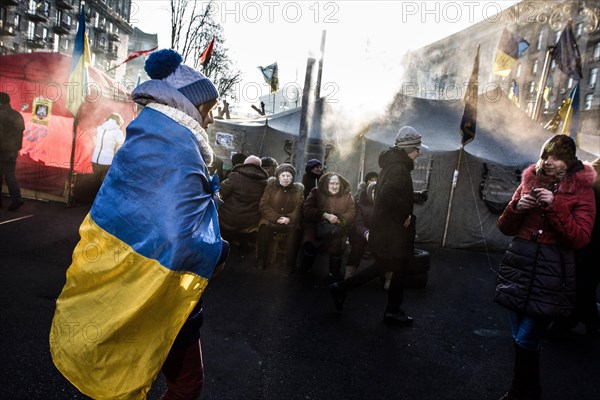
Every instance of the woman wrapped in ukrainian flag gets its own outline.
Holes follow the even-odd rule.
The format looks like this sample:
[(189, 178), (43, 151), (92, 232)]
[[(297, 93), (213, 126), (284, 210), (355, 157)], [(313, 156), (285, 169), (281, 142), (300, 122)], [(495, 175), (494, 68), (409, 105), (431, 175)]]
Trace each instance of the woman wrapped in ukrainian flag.
[(167, 378), (168, 390), (164, 398), (197, 398), (202, 386), (203, 372), (198, 330), (201, 320), (200, 298), (216, 268), (224, 262), (228, 247), (220, 235), (216, 207), (213, 198), (218, 190), (218, 180), (210, 177), (207, 167), (213, 156), (205, 129), (213, 122), (212, 111), (220, 94), (208, 77), (185, 65), (177, 52), (165, 49), (150, 54), (144, 69), (152, 79), (139, 85), (132, 94), (133, 101), (145, 107), (126, 129), (126, 141), (117, 153), (106, 178), (88, 214), (80, 227), (81, 238), (74, 251), (65, 286), (57, 301), (50, 338), (50, 348), (55, 365), (82, 393), (97, 399), (144, 399), (161, 367)]

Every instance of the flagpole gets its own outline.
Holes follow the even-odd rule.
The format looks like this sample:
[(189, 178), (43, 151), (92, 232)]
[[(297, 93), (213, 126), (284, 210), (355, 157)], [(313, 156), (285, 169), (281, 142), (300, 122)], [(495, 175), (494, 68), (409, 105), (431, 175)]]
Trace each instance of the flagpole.
[(464, 145), (461, 145), (459, 152), (457, 164), (453, 174), (453, 178), (449, 201), (447, 214), (446, 217), (444, 230), (442, 243), (442, 247), (446, 247), (446, 242), (447, 234), (451, 212), (452, 205), (454, 192), (456, 187), (459, 174), (459, 169), (464, 148)]
[(534, 106), (532, 113), (532, 120), (538, 122), (541, 112), (541, 105), (543, 98), (543, 91), (546, 86), (549, 74), (550, 67), (553, 54), (555, 46), (548, 46), (545, 57), (544, 64), (542, 72), (538, 86)]
[[(305, 156), (306, 142), (308, 134), (308, 114), (309, 96), (312, 79), (313, 68), (316, 60), (310, 57), (307, 60), (304, 87), (302, 95), (302, 105), (298, 138), (298, 143), (296, 151), (295, 167), (297, 171), (303, 171), (305, 164)], [(300, 178), (301, 174), (297, 173), (297, 177)]]
[(75, 173), (74, 169), (75, 159), (75, 154), (76, 142), (78, 123), (79, 119), (80, 107), (79, 107), (73, 121), (72, 144), (71, 149), (68, 187), (67, 204), (69, 207), (74, 206), (74, 198), (73, 193), (75, 182)]

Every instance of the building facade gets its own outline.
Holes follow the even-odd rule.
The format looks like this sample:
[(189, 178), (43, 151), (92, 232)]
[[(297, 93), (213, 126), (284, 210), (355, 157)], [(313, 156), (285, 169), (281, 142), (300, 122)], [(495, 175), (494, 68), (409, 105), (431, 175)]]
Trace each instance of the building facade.
[[(598, 73), (600, 66), (600, 0), (573, 1), (523, 1), (497, 15), (493, 16), (466, 29), (408, 54), (404, 60), (405, 74), (402, 87), (403, 93), (424, 98), (459, 100), (464, 97), (468, 80), (472, 70), (477, 47), (480, 44), (479, 85), (480, 93), (501, 89), (504, 94), (512, 98), (522, 111), (535, 118), (534, 106), (540, 97), (540, 114), (538, 120), (542, 125), (548, 122), (568, 95), (576, 82), (556, 67), (554, 62), (548, 63), (548, 79), (544, 82), (542, 75), (547, 54), (556, 44), (567, 23), (571, 20), (576, 41), (581, 52), (583, 76), (580, 82), (580, 120), (579, 131), (591, 135), (600, 135), (600, 86), (598, 82)], [(522, 37), (531, 45), (516, 62), (508, 76), (500, 76), (492, 73), (495, 55), (504, 28)]]
[[(42, 51), (72, 54), (75, 35), (77, 30), (81, 0), (0, 0), (0, 55)], [(134, 30), (129, 23), (131, 8), (131, 0), (86, 0), (86, 26), (91, 54), (91, 65), (100, 70), (105, 72), (118, 81), (124, 81), (126, 66), (110, 69), (127, 56), (129, 37)]]

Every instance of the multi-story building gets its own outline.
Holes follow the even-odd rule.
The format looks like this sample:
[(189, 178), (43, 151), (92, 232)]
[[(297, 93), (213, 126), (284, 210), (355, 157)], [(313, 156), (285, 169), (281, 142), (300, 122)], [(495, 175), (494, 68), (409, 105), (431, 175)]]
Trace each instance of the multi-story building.
[[(145, 33), (136, 27), (134, 27), (131, 35), (129, 35), (128, 50), (129, 54), (140, 51), (152, 49), (158, 46), (158, 35), (156, 34)], [(145, 60), (148, 56), (140, 56), (126, 63), (125, 81), (128, 85), (131, 84), (135, 85), (138, 81), (142, 82), (150, 79), (144, 69)]]
[[(522, 111), (535, 118), (534, 106), (539, 98), (541, 104), (538, 121), (543, 124), (550, 120), (576, 83), (557, 67), (555, 62), (548, 63), (548, 80), (541, 79), (547, 52), (554, 47), (567, 24), (571, 20), (576, 41), (581, 53), (583, 69), (583, 77), (580, 82), (580, 120), (579, 131), (591, 135), (600, 135), (600, 86), (598, 82), (598, 72), (600, 65), (600, 0), (563, 1), (554, 2), (538, 1), (523, 1), (495, 16), (480, 22), (464, 30), (410, 53), (404, 60), (405, 73), (403, 90), (406, 94), (435, 99), (460, 100), (464, 97), (467, 82), (471, 73), (478, 43), (480, 47), (479, 82), (480, 93), (501, 88), (506, 95), (514, 91), (513, 80), (519, 88), (516, 99)], [(504, 28), (526, 39), (531, 45), (516, 62), (508, 76), (500, 76), (492, 73), (495, 55)]]
[[(0, 0), (0, 54), (26, 53), (38, 51), (60, 52), (66, 54), (72, 54), (74, 38), (77, 30), (81, 0)], [(131, 0), (86, 0), (86, 26), (92, 58), (92, 66), (109, 73), (112, 77), (120, 81), (125, 77), (125, 66), (110, 69), (127, 56), (129, 36), (134, 30), (129, 23), (131, 8)]]

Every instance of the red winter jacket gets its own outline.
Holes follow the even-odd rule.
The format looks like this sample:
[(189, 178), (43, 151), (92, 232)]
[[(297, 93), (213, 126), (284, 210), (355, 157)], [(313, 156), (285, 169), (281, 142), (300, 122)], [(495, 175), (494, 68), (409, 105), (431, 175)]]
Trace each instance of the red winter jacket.
[(521, 197), (529, 193), (532, 188), (543, 186), (536, 175), (534, 165), (525, 170), (521, 184), (517, 189), (511, 201), (499, 219), (499, 228), (504, 234), (518, 237), (510, 245), (500, 263), (494, 301), (506, 308), (533, 316), (539, 316), (551, 318), (564, 318), (570, 316), (574, 308), (575, 298), (575, 263), (573, 249), (582, 248), (589, 242), (596, 213), (592, 186), (596, 173), (592, 166), (579, 163), (565, 175), (554, 190), (554, 200), (551, 205), (523, 211), (515, 210), (516, 204)]
[(519, 199), (529, 193), (532, 188), (543, 186), (538, 181), (535, 171), (535, 165), (530, 166), (524, 171), (521, 184), (515, 192), (509, 204), (500, 218), (498, 224), (499, 228), (504, 235), (516, 236), (529, 241), (533, 232), (538, 232), (537, 242), (547, 244), (557, 244), (570, 249), (579, 249), (584, 247), (590, 240), (596, 212), (592, 186), (596, 173), (592, 166), (588, 164), (583, 164), (583, 169), (574, 173), (567, 173), (558, 185), (555, 191), (554, 202), (547, 207), (524, 211), (516, 211), (516, 205)]

